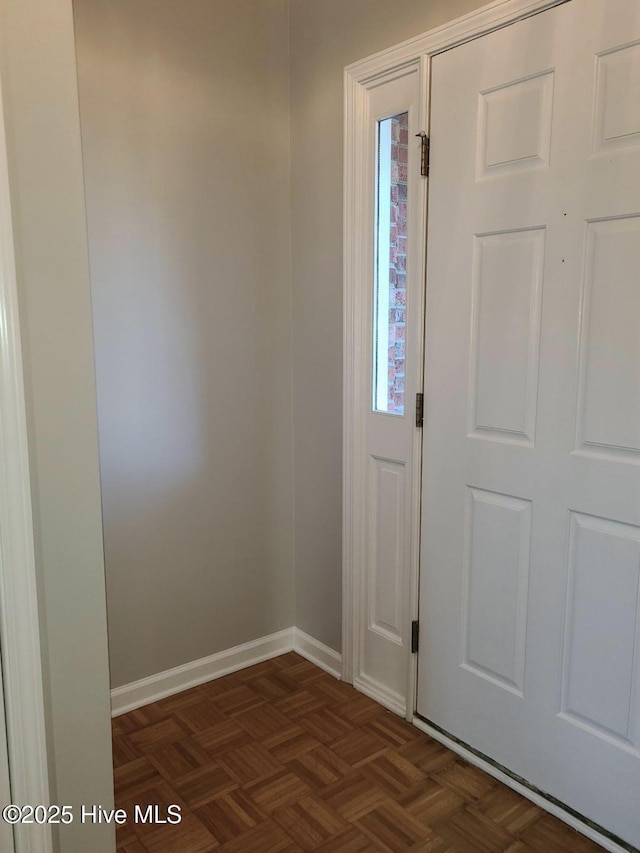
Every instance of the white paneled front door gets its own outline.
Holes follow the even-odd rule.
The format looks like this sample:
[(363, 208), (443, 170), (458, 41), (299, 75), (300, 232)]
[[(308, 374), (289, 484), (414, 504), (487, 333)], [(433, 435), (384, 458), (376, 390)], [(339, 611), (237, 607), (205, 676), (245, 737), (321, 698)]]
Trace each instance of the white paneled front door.
[(431, 138), (425, 380), (425, 415), (418, 714), (635, 846), (640, 846), (640, 203), (640, 3), (636, 0), (572, 0), (560, 6), (437, 56), (432, 63)]

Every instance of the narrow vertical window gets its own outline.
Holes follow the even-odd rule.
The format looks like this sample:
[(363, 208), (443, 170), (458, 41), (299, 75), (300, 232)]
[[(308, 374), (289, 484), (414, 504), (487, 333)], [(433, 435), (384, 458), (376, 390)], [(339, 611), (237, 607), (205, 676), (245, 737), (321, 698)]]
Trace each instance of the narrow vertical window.
[(406, 336), (407, 179), (408, 157), (408, 112), (378, 121), (377, 169), (376, 174), (376, 220), (374, 300), (373, 407), (375, 411), (404, 416), (405, 343)]

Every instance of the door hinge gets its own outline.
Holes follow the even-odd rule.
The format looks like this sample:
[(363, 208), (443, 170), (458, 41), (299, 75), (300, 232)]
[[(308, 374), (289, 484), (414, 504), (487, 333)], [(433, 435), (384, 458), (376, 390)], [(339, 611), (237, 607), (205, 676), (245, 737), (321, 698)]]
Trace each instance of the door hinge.
[(424, 418), (424, 394), (420, 392), (416, 394), (416, 427), (423, 428)]
[(414, 654), (418, 652), (419, 644), (419, 623), (418, 619), (411, 622), (411, 653)]
[(430, 139), (424, 130), (415, 135), (421, 138), (421, 174), (424, 178), (429, 176), (430, 160)]

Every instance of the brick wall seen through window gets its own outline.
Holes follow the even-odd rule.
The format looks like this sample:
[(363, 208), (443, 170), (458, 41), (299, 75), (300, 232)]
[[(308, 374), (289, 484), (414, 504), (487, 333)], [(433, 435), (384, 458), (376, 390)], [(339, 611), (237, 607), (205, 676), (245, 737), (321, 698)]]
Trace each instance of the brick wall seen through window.
[(406, 333), (406, 270), (407, 248), (407, 188), (408, 166), (408, 112), (394, 117), (391, 122), (391, 177), (390, 200), (389, 305), (388, 396), (387, 412), (395, 414), (404, 414), (405, 347)]

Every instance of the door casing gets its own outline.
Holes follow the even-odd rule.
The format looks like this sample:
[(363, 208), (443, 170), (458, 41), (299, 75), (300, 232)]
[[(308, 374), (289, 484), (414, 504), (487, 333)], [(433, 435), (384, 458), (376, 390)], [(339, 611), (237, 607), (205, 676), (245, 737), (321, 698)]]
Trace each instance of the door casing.
[[(6, 722), (11, 795), (15, 804), (50, 805), (39, 622), (24, 387), (9, 177), (5, 131), (5, 120), (0, 87), (0, 647), (2, 658), (3, 691)], [(51, 827), (45, 823), (14, 826), (15, 853), (50, 853), (53, 848)]]

